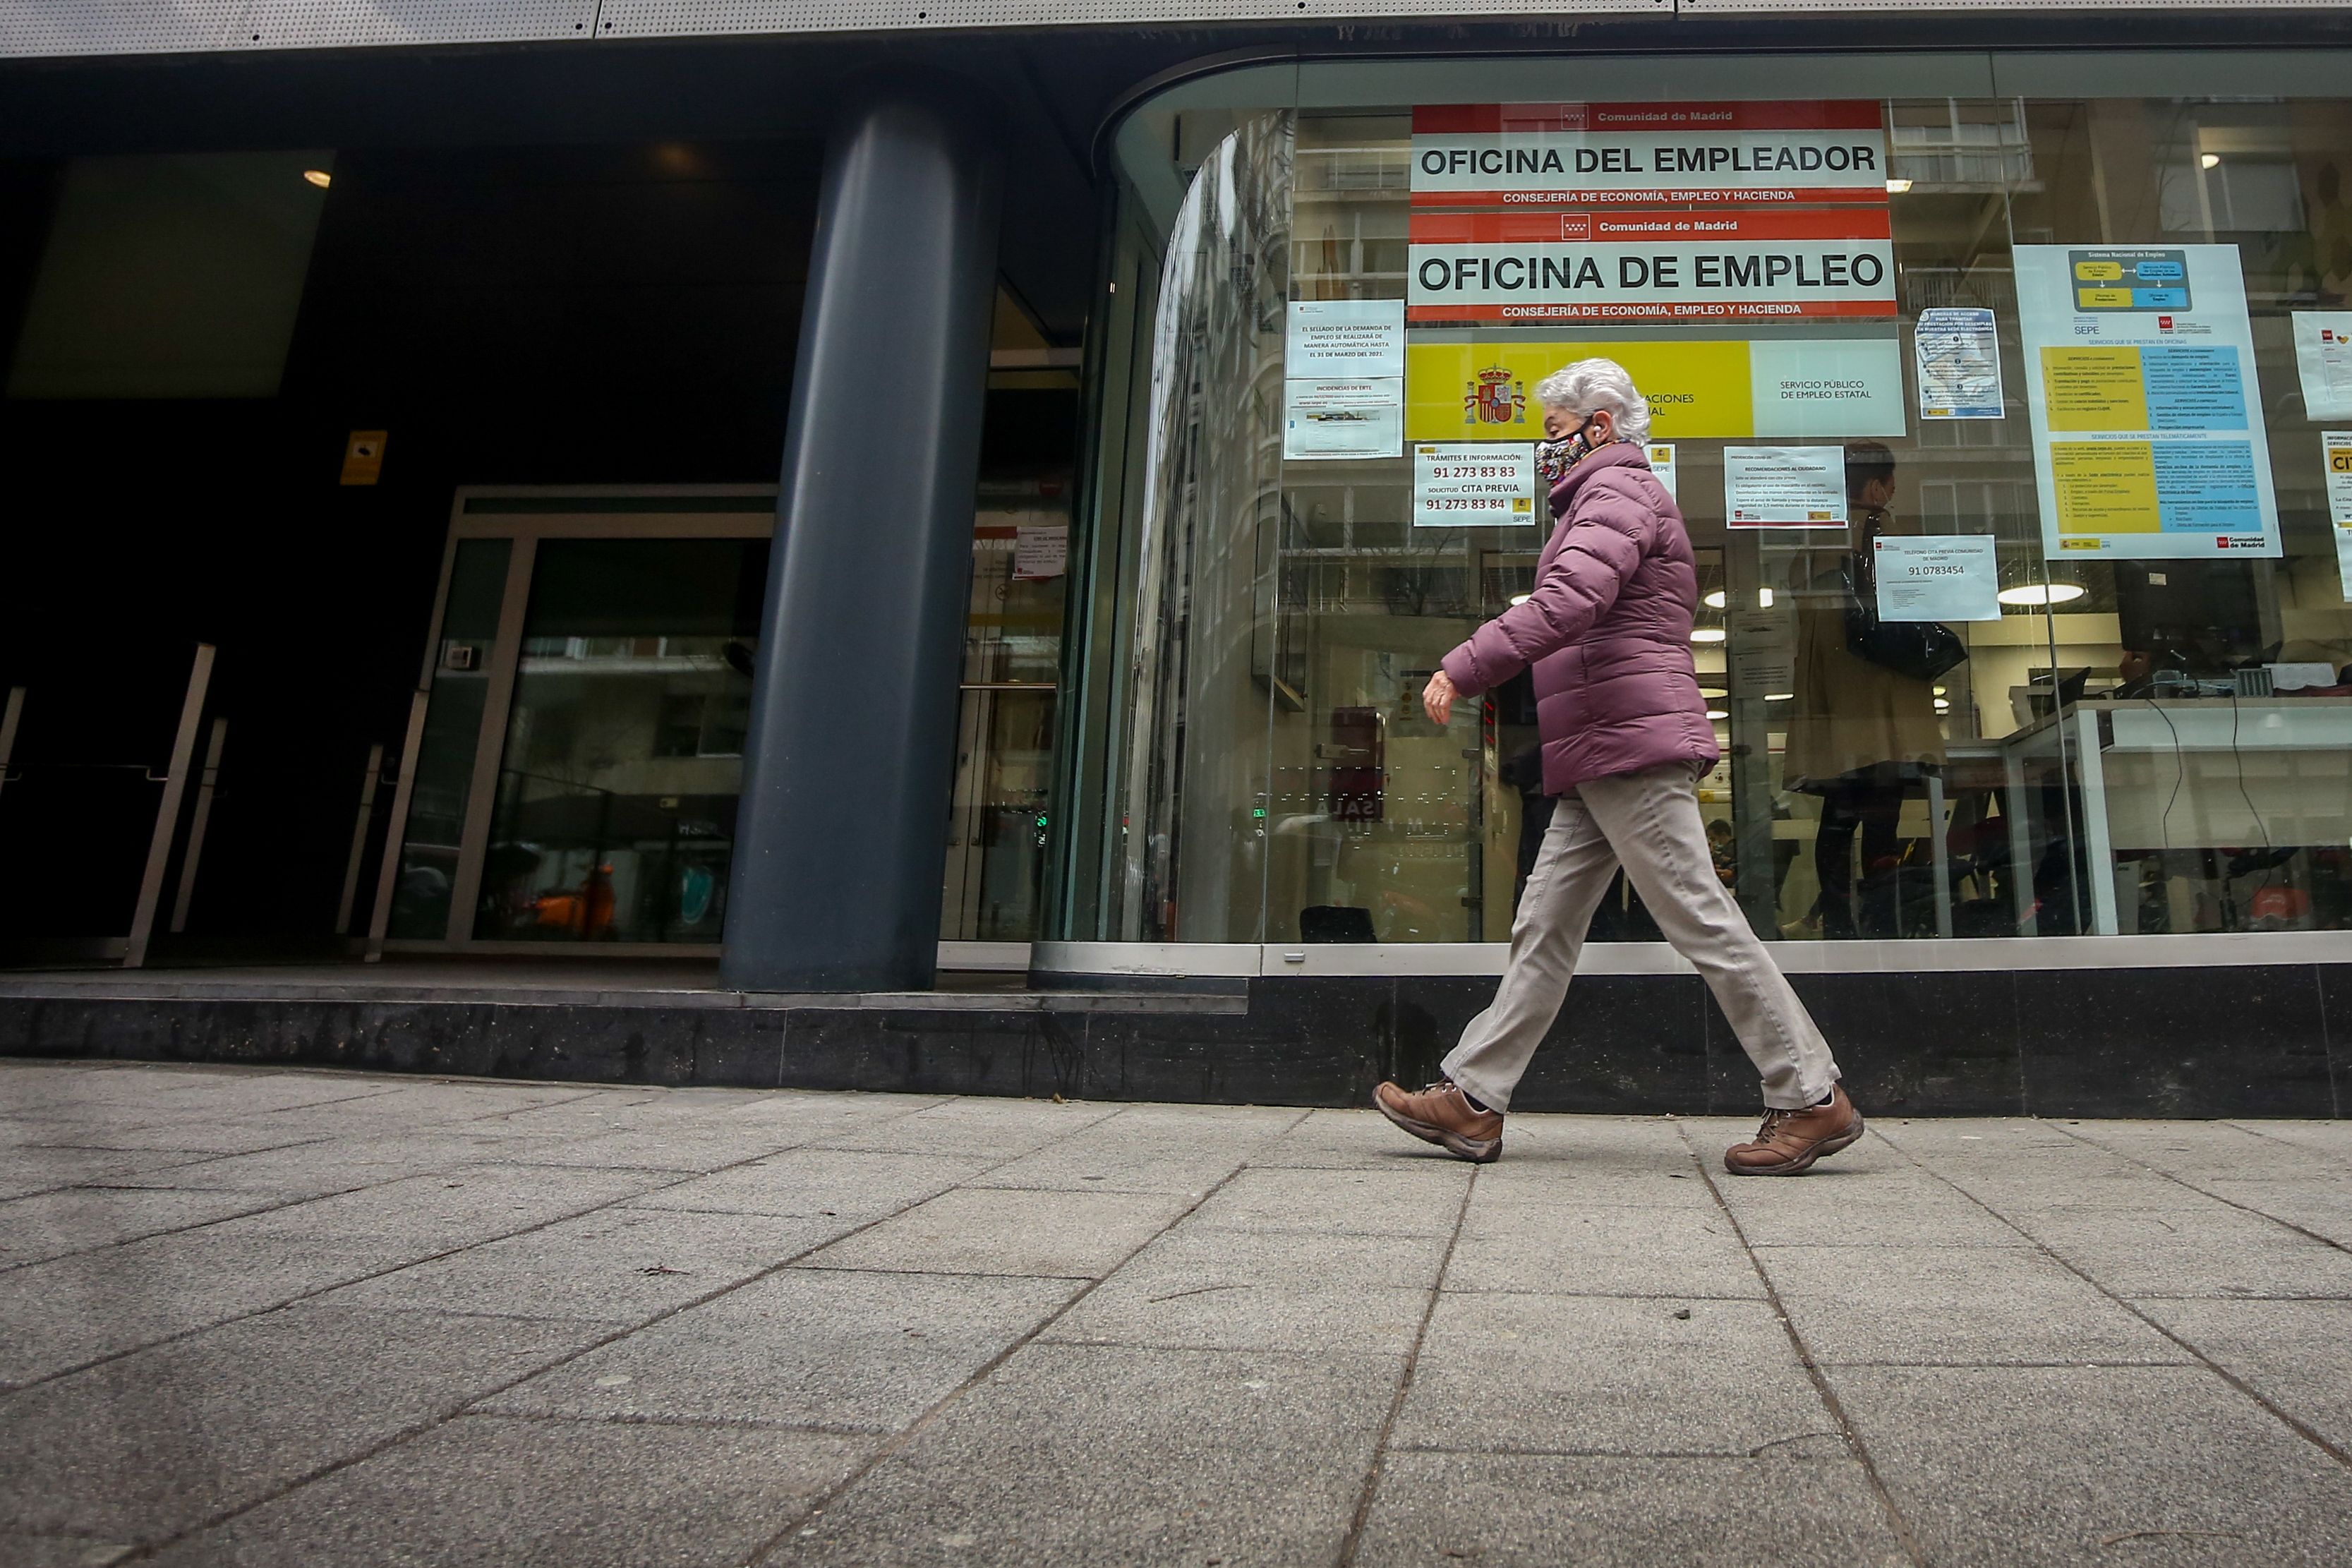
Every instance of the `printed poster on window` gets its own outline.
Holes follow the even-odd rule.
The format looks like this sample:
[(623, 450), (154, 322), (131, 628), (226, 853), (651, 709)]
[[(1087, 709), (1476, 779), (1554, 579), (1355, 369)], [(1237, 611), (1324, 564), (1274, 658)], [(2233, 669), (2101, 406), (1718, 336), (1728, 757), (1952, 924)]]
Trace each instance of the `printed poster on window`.
[(1363, 381), (1400, 378), (1403, 374), (1404, 303), (1400, 300), (1293, 300), (1287, 307), (1285, 373), (1291, 379), (1333, 378)]
[(1652, 471), (1670, 498), (1677, 499), (1675, 445), (1671, 443), (1651, 442), (1644, 446), (1644, 455)]
[(1368, 381), (1296, 379), (1286, 381), (1284, 458), (1296, 460), (1398, 457), (1402, 445), (1403, 415), (1402, 381), (1396, 379)]
[(2094, 247), (2032, 245), (2014, 249), (2045, 554), (2052, 559), (2179, 559), (2281, 555), (2278, 520), (2239, 253), (2236, 246)]
[(1990, 309), (1932, 308), (1919, 312), (1914, 334), (1920, 416), (1924, 419), (2000, 419), (2004, 415), (1995, 316)]
[(1840, 447), (1727, 447), (1724, 451), (1727, 521), (1730, 528), (1802, 527), (1844, 527), (1848, 521), (1843, 448)]
[(2292, 329), (2306, 417), (2313, 421), (2352, 418), (2352, 311), (2292, 311)]
[(1500, 447), (1475, 443), (1442, 442), (1413, 445), (1413, 522), (1415, 526), (1462, 527), (1523, 526), (1538, 521), (1537, 469), (1533, 445)]
[(2339, 584), (2347, 603), (2352, 603), (2352, 431), (2323, 432), (2326, 481), (2332, 531), (2336, 541), (2339, 569)]
[(1881, 536), (1873, 542), (1877, 616), (1883, 621), (1994, 621), (2001, 618), (1995, 540), (1990, 534), (1937, 536)]

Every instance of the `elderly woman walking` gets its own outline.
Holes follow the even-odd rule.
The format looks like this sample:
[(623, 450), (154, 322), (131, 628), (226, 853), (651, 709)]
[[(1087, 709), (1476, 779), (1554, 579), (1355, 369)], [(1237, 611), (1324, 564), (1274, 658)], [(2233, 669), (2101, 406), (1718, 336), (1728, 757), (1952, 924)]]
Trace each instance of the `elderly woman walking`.
[(1549, 440), (1538, 449), (1557, 526), (1539, 557), (1534, 591), (1447, 655), (1422, 697), (1430, 718), (1444, 725), (1455, 698), (1479, 695), (1533, 665), (1545, 792), (1559, 799), (1517, 911), (1507, 967), (1493, 1005), (1473, 1020), (1442, 1066), (1444, 1079), (1418, 1092), (1383, 1082), (1375, 1104), (1400, 1128), (1475, 1163), (1497, 1159), (1510, 1096), (1562, 1004), (1593, 911), (1620, 865), (1664, 934), (1704, 976), (1762, 1079), (1766, 1114), (1756, 1140), (1728, 1149), (1725, 1165), (1733, 1174), (1792, 1175), (1859, 1140), (1864, 1122), (1838, 1085), (1839, 1070), (1822, 1034), (1717, 877), (1696, 804), (1696, 783), (1720, 757), (1692, 664), (1690, 637), (1698, 596), (1694, 556), (1681, 515), (1643, 457), (1650, 411), (1622, 367), (1603, 358), (1570, 363), (1538, 386)]

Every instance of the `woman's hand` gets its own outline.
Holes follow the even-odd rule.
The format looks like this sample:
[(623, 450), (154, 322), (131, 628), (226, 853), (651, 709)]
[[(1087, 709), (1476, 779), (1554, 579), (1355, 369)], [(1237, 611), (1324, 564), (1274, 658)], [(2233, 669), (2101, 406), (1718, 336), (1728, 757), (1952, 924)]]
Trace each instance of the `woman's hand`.
[(1448, 723), (1451, 707), (1459, 694), (1450, 678), (1442, 668), (1431, 677), (1423, 695), (1423, 710), (1433, 723), (1443, 726)]

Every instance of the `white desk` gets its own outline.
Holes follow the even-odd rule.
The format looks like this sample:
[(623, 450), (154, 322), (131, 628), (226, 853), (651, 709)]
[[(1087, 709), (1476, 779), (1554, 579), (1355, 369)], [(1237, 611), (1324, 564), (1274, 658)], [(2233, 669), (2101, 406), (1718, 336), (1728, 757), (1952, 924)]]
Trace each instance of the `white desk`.
[(2177, 698), (2076, 701), (2000, 742), (2020, 931), (2032, 932), (2033, 899), (2026, 826), (2027, 769), (2032, 763), (2054, 758), (2079, 784), (2094, 930), (2106, 935), (2121, 931), (2113, 858), (2116, 849), (2241, 847), (2257, 844), (2342, 844), (2352, 838), (2352, 697)]

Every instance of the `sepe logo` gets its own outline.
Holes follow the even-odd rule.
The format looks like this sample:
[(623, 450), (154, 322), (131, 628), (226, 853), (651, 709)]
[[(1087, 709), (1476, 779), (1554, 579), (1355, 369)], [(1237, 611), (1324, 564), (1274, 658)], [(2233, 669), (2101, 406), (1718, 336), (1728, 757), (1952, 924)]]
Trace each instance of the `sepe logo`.
[(1465, 425), (1524, 425), (1527, 400), (1523, 384), (1507, 367), (1494, 366), (1479, 371), (1466, 385), (1464, 400)]

